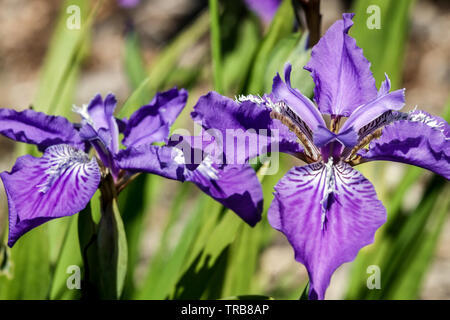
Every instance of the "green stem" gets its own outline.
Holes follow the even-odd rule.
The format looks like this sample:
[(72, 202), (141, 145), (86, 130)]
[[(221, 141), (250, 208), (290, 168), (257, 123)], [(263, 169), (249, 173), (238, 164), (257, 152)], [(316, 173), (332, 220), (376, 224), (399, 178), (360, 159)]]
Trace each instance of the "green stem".
[(217, 92), (222, 93), (222, 74), (221, 53), (220, 32), (219, 15), (218, 0), (209, 0), (210, 17), (211, 27), (211, 43), (213, 72), (214, 84), (214, 88)]

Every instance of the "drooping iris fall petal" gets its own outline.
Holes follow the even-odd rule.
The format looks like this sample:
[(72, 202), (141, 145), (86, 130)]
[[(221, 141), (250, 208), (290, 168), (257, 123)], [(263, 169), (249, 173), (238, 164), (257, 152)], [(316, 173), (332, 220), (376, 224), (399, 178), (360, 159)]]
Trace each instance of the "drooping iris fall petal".
[(369, 150), (363, 150), (359, 153), (365, 160), (380, 160), (400, 162), (418, 166), (432, 171), (445, 177), (446, 179), (450, 179), (450, 126), (444, 119), (434, 116), (422, 111), (414, 111), (408, 115), (408, 119), (396, 121), (384, 127), (380, 138), (372, 141), (369, 146)]
[[(263, 207), (263, 196), (261, 186), (253, 168), (249, 165), (226, 165), (221, 168), (217, 165), (206, 162), (199, 165), (196, 170), (186, 172), (186, 180), (193, 182), (205, 193), (226, 207), (233, 211), (246, 222), (252, 227), (261, 220), (261, 214)], [(205, 174), (205, 170), (207, 172), (214, 173), (214, 175)]]
[(0, 176), (3, 182), (8, 200), (9, 214), (9, 235), (8, 244), (11, 248), (19, 237), (28, 231), (51, 219), (72, 215), (84, 209), (98, 188), (101, 176), (96, 159), (89, 159), (87, 154), (68, 145), (55, 145), (46, 149), (43, 156), (39, 158), (28, 155), (18, 158), (11, 172), (2, 172)]
[(43, 113), (31, 110), (17, 111), (10, 109), (0, 109), (0, 134), (19, 142), (37, 145), (40, 151), (54, 144), (69, 144), (75, 147), (82, 148), (84, 144), (73, 124), (69, 122), (66, 118), (58, 116), (50, 116)]
[(270, 115), (271, 109), (251, 101), (245, 101), (241, 103), (236, 102), (215, 92), (210, 92), (198, 100), (191, 115), (194, 121), (199, 124), (212, 135), (221, 140), (227, 163), (234, 164), (244, 164), (247, 160), (272, 150), (276, 147), (277, 151), (289, 153), (298, 153), (304, 149), (297, 143), (297, 137), (279, 121), (272, 119)]
[(136, 172), (143, 172), (160, 175), (167, 178), (181, 181), (185, 180), (184, 174), (185, 166), (176, 161), (180, 153), (174, 147), (166, 146), (160, 146), (147, 144), (134, 147), (129, 147), (125, 150), (121, 150), (115, 157), (116, 162), (119, 168), (135, 173)]
[(221, 149), (217, 144), (214, 136), (210, 136), (207, 131), (198, 136), (184, 136), (174, 137), (170, 140), (173, 144), (177, 140), (176, 146), (181, 152), (178, 162), (185, 163), (185, 170), (184, 175), (186, 180), (194, 183), (205, 193), (226, 207), (233, 211), (246, 222), (251, 226), (253, 226), (260, 221), (263, 207), (263, 197), (262, 188), (254, 170), (249, 164), (222, 164)]
[(87, 107), (86, 115), (81, 114), (88, 125), (91, 125), (97, 133), (102, 130), (104, 138), (103, 139), (105, 143), (107, 143), (106, 147), (114, 154), (118, 152), (119, 148), (119, 131), (117, 122), (114, 116), (114, 112), (116, 107), (117, 101), (113, 94), (109, 94), (103, 99), (98, 93), (91, 101)]
[(159, 146), (146, 144), (135, 147), (130, 147), (120, 152), (115, 159), (120, 168), (132, 172), (145, 172), (159, 175), (170, 179), (193, 182), (205, 193), (236, 213), (252, 227), (261, 219), (263, 196), (260, 183), (252, 167), (248, 164), (238, 165), (224, 165), (218, 160), (219, 154), (212, 156), (205, 152), (209, 150), (220, 150), (212, 146), (215, 142), (214, 137), (208, 136), (204, 139), (200, 136), (193, 137), (177, 136), (170, 139), (170, 144), (166, 146)]
[(323, 299), (333, 273), (341, 264), (353, 260), (361, 248), (373, 242), (375, 231), (386, 221), (386, 210), (382, 204), (377, 198), (373, 185), (358, 172), (346, 164), (326, 165), (316, 163), (301, 167), (294, 167), (279, 181), (275, 188), (275, 198), (271, 205), (268, 214), (269, 221), (272, 227), (282, 232), (287, 238), (294, 249), (296, 260), (304, 264), (308, 271), (310, 282), (310, 290), (309, 295), (311, 299)]

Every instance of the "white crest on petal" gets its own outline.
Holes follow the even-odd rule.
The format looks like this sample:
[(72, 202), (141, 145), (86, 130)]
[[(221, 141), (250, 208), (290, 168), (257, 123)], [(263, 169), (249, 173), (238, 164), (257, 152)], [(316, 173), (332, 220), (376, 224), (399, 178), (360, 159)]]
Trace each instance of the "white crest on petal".
[(337, 194), (336, 183), (333, 164), (333, 158), (329, 156), (328, 162), (324, 163), (325, 167), (325, 187), (322, 199), (320, 202), (321, 206), (321, 229), (323, 230), (326, 217), (326, 213), (327, 209), (326, 207), (329, 197), (333, 194)]
[(177, 164), (184, 164), (186, 163), (184, 154), (182, 150), (177, 148), (173, 148), (172, 152), (176, 153), (173, 159)]
[(258, 105), (259, 106), (264, 106), (276, 111), (279, 112), (281, 111), (282, 105), (281, 103), (275, 103), (271, 100), (269, 96), (266, 96), (262, 97), (259, 95), (240, 95), (235, 97), (235, 101), (240, 104), (240, 103), (248, 101), (252, 102)]
[(266, 99), (266, 103), (265, 105), (275, 111), (281, 113), (283, 109), (284, 109), (287, 107), (284, 102), (280, 101), (281, 102), (274, 103), (267, 95)]
[(213, 167), (213, 162), (212, 158), (208, 154), (204, 159), (199, 165), (196, 169), (196, 170), (204, 176), (209, 178), (213, 180), (217, 180), (219, 179), (218, 174), (218, 170)]
[(235, 101), (238, 103), (240, 103), (248, 101), (258, 104), (264, 104), (265, 102), (265, 100), (259, 95), (238, 95), (240, 96), (235, 96)]
[(72, 167), (83, 166), (88, 164), (98, 166), (95, 159), (90, 160), (88, 155), (82, 151), (65, 144), (61, 144), (52, 146), (46, 149), (43, 159), (47, 161), (48, 167), (45, 171), (46, 178), (44, 182), (36, 186), (39, 188), (39, 192), (46, 193), (51, 188), (54, 183), (68, 168)]
[(444, 123), (422, 111), (416, 111), (417, 105), (412, 111), (408, 113), (408, 119), (409, 121), (425, 123), (424, 124), (434, 129), (444, 132), (445, 125)]
[[(210, 179), (215, 180), (219, 179), (218, 174), (218, 170), (213, 167), (213, 163), (214, 163), (211, 156), (207, 155), (197, 167), (195, 170), (197, 172), (203, 176)], [(173, 152), (175, 152), (173, 159), (177, 164), (181, 164), (182, 165), (186, 164), (186, 161), (184, 153), (181, 149), (175, 148), (174, 147)], [(185, 168), (184, 172), (186, 175), (190, 175), (193, 173), (189, 169)]]

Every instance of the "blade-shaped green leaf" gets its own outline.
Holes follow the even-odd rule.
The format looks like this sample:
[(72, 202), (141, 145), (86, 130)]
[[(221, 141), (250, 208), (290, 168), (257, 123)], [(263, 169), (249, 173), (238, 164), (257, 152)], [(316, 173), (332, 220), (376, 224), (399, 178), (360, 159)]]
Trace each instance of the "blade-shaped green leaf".
[(140, 242), (142, 233), (145, 229), (144, 219), (147, 218), (149, 213), (151, 213), (150, 206), (153, 198), (152, 195), (152, 183), (154, 177), (150, 175), (141, 175), (135, 180), (119, 195), (118, 203), (119, 201), (120, 212), (122, 213), (128, 245), (128, 262), (126, 282), (123, 296), (125, 299), (133, 296), (135, 288), (134, 278), (134, 274), (140, 254)]
[[(167, 297), (173, 289), (191, 251), (194, 243), (201, 229), (205, 224), (206, 215), (210, 212), (211, 200), (204, 197), (198, 200), (189, 220), (183, 230), (176, 246), (170, 253), (164, 252), (165, 244), (164, 238), (160, 245), (162, 249), (156, 254), (150, 265), (149, 273), (146, 278), (144, 284), (137, 293), (137, 299), (163, 299)], [(163, 236), (169, 238), (170, 223)], [(178, 215), (177, 209), (173, 209), (170, 216)]]
[(125, 39), (125, 54), (124, 61), (126, 72), (130, 85), (135, 90), (139, 85), (143, 81), (147, 78), (147, 74), (144, 60), (141, 53), (141, 49), (139, 41), (138, 35), (135, 31), (131, 31), (126, 34)]
[(260, 37), (258, 27), (258, 22), (254, 19), (246, 18), (239, 26), (236, 42), (234, 49), (225, 56), (223, 63), (224, 67), (223, 68), (226, 72), (223, 73), (223, 82), (225, 92), (234, 95), (244, 86), (244, 82), (247, 78), (254, 58), (257, 52), (260, 40)]
[(69, 276), (68, 272), (68, 268), (72, 266), (82, 267), (82, 258), (80, 252), (77, 224), (78, 226), (78, 216), (72, 216), (64, 219), (70, 220), (68, 223), (68, 229), (65, 234), (65, 238), (62, 244), (59, 257), (56, 260), (56, 264), (52, 279), (52, 283), (50, 291), (50, 299), (54, 299), (58, 300), (65, 299), (75, 299), (80, 297), (81, 293), (78, 289), (71, 289), (67, 287), (67, 280)]
[(290, 0), (284, 0), (280, 6), (272, 22), (268, 32), (264, 38), (259, 48), (253, 64), (247, 88), (243, 90), (252, 94), (263, 94), (265, 77), (266, 73), (266, 68), (270, 60), (270, 55), (273, 49), (277, 44), (279, 40), (290, 34), (293, 28), (294, 16)]
[(50, 276), (49, 248), (48, 239), (46, 235), (46, 228), (38, 227), (24, 235), (15, 245), (11, 251), (10, 262), (11, 266), (9, 274), (0, 274), (0, 300), (23, 299), (47, 299), (51, 281)]
[[(217, 217), (213, 223), (214, 227), (209, 226), (206, 222), (202, 228), (196, 242), (190, 252), (189, 257), (181, 274), (182, 274), (171, 297), (175, 299), (198, 299), (202, 297), (207, 289), (211, 290), (208, 285), (212, 278), (216, 275), (223, 276), (223, 267), (226, 262), (227, 256), (227, 251), (235, 239), (237, 233), (244, 222), (232, 212), (225, 212)], [(221, 288), (215, 291), (215, 293), (220, 294)], [(209, 298), (213, 298), (210, 293)]]
[[(404, 57), (406, 45), (406, 40), (408, 35), (409, 17), (415, 1), (411, 0), (389, 1), (391, 0), (359, 0), (354, 2), (354, 7), (351, 11), (355, 13), (354, 21), (354, 25), (349, 32), (357, 41), (358, 46), (362, 48), (365, 56), (371, 63), (371, 68), (378, 85), (384, 80), (384, 73), (387, 73), (391, 79), (392, 87), (397, 89), (401, 84)], [(368, 20), (374, 15), (378, 15), (378, 11), (380, 15), (380, 28), (373, 28), (369, 29), (369, 24)], [(371, 10), (367, 9), (374, 8)]]
[[(68, 87), (73, 89), (73, 84), (81, 64), (82, 58), (86, 52), (86, 47), (95, 12), (90, 10), (90, 3), (86, 0), (65, 0), (61, 7), (61, 11), (55, 31), (52, 37), (48, 52), (45, 59), (44, 66), (41, 72), (41, 77), (37, 95), (34, 102), (34, 106), (37, 110), (49, 113), (67, 114), (71, 109), (72, 103), (66, 106), (65, 102), (72, 101), (73, 94), (73, 90), (69, 90)], [(71, 19), (79, 14), (80, 19), (79, 29), (76, 25), (71, 26)]]
[(126, 237), (123, 222), (118, 209), (117, 203), (115, 199), (111, 199), (111, 203), (104, 203), (102, 210), (102, 217), (99, 223), (97, 242), (98, 252), (100, 287), (100, 297), (104, 299), (118, 299), (121, 297), (125, 281), (128, 255)]
[(314, 84), (309, 72), (303, 69), (310, 57), (310, 50), (306, 50), (306, 46), (308, 37), (308, 33), (295, 33), (281, 39), (271, 52), (269, 62), (266, 68), (266, 72), (264, 84), (264, 92), (271, 92), (272, 86), (273, 78), (277, 72), (282, 76), (284, 73), (284, 67), (286, 63), (290, 63), (293, 67), (291, 75), (291, 80), (292, 86), (298, 89), (306, 96), (312, 96)]
[(157, 91), (163, 88), (167, 80), (177, 67), (180, 56), (189, 48), (195, 44), (208, 30), (209, 26), (209, 14), (203, 13), (187, 28), (176, 37), (176, 39), (161, 52), (150, 67), (149, 76), (139, 84), (137, 88), (127, 100), (118, 113), (119, 118), (128, 117), (141, 106), (146, 104), (150, 101)]

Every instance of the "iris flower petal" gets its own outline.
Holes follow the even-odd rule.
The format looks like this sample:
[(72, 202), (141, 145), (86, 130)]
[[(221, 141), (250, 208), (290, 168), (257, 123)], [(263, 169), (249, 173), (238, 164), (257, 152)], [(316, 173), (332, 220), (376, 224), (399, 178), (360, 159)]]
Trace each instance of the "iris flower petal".
[(140, 145), (136, 147), (129, 147), (125, 150), (121, 150), (115, 157), (116, 162), (119, 168), (132, 172), (144, 172), (159, 175), (170, 179), (184, 181), (185, 179), (184, 175), (185, 165), (176, 160), (179, 155), (178, 149), (168, 146), (161, 146), (147, 144), (143, 145)]
[(136, 146), (144, 144), (150, 144), (154, 142), (161, 142), (166, 141), (169, 135), (171, 125), (173, 124), (185, 105), (188, 97), (188, 92), (184, 89), (179, 90), (176, 88), (157, 94), (149, 104), (142, 107), (132, 114), (126, 125), (124, 132), (124, 138), (122, 142), (125, 146)]
[(116, 107), (117, 101), (113, 94), (108, 94), (103, 101), (101, 95), (97, 94), (94, 98), (90, 103), (87, 108), (87, 112), (90, 118), (88, 122), (97, 132), (102, 129), (106, 131), (109, 137), (107, 139), (103, 139), (108, 141), (108, 145), (106, 145), (110, 151), (110, 152), (114, 154), (118, 152), (119, 148), (119, 143), (118, 139), (119, 135), (119, 131), (117, 121), (114, 116), (114, 112)]
[(137, 6), (140, 2), (140, 0), (118, 0), (119, 5), (125, 8), (133, 8)]
[(199, 136), (194, 137), (188, 136), (177, 136), (170, 140), (170, 145), (166, 146), (146, 145), (141, 145), (137, 147), (130, 147), (122, 151), (117, 155), (116, 160), (120, 168), (133, 172), (145, 172), (180, 181), (189, 181), (194, 183), (205, 193), (228, 208), (232, 210), (251, 226), (255, 225), (261, 218), (263, 199), (262, 189), (255, 172), (250, 165), (225, 165), (215, 162), (216, 157), (209, 156), (205, 151), (214, 144), (214, 140), (203, 139)]
[(389, 93), (390, 87), (390, 80), (386, 74), (386, 79), (381, 86), (377, 96), (372, 100), (358, 107), (351, 115), (342, 127), (340, 131), (342, 132), (351, 128), (357, 132), (363, 127), (375, 120), (387, 112), (392, 111), (397, 111), (403, 108), (405, 101), (405, 96), (404, 89), (400, 89)]
[(11, 248), (23, 234), (45, 222), (55, 218), (72, 215), (84, 209), (98, 188), (101, 176), (96, 159), (90, 160), (87, 154), (68, 145), (56, 145), (47, 148), (41, 158), (36, 158), (28, 155), (18, 158), (11, 172), (2, 172), (0, 176), (3, 181), (8, 201), (9, 211), (9, 235), (8, 244)]
[(317, 108), (312, 101), (307, 98), (296, 89), (292, 88), (290, 80), (290, 76), (292, 67), (290, 64), (286, 64), (285, 69), (285, 83), (283, 82), (278, 74), (274, 77), (272, 89), (272, 93), (276, 101), (283, 101), (294, 111), (297, 116), (305, 122), (312, 131), (315, 131), (319, 125), (326, 126), (322, 116)]
[(371, 142), (369, 146), (369, 150), (363, 150), (359, 153), (365, 160), (383, 160), (400, 162), (417, 166), (430, 170), (450, 180), (450, 126), (445, 120), (439, 117), (430, 115), (423, 111), (414, 111), (408, 115), (408, 120), (402, 120), (396, 121), (384, 127), (380, 138)]
[(334, 23), (316, 45), (312, 49), (310, 62), (305, 66), (306, 70), (310, 71), (315, 83), (314, 98), (322, 113), (345, 116), (348, 117), (356, 108), (365, 103), (374, 99), (377, 94), (374, 78), (370, 70), (370, 63), (363, 55), (362, 49), (357, 46), (355, 39), (349, 36), (348, 32), (353, 24), (352, 20), (353, 14), (343, 14), (343, 19)]
[(314, 138), (314, 144), (319, 147), (322, 147), (326, 145), (335, 140), (339, 142), (344, 146), (348, 147), (352, 147), (356, 145), (358, 138), (357, 133), (351, 128), (338, 134), (332, 132), (327, 128), (320, 125), (314, 133), (313, 140)]
[(17, 111), (10, 109), (1, 109), (0, 110), (0, 134), (16, 141), (37, 145), (40, 151), (54, 144), (69, 144), (75, 147), (82, 148), (84, 145), (77, 131), (69, 121), (63, 117), (57, 116), (50, 116), (43, 113), (31, 110)]
[(353, 169), (347, 164), (341, 163), (335, 166), (316, 163), (301, 167), (294, 167), (279, 181), (275, 188), (275, 197), (268, 212), (268, 216), (270, 224), (285, 235), (294, 249), (296, 260), (306, 266), (310, 281), (310, 290), (309, 295), (311, 299), (323, 299), (333, 273), (341, 264), (353, 260), (361, 248), (373, 242), (375, 231), (386, 221), (386, 211), (382, 204), (377, 198), (373, 185), (357, 171)]
[[(286, 127), (281, 122), (270, 117), (271, 109), (251, 101), (245, 101), (240, 104), (215, 92), (210, 92), (198, 100), (191, 115), (194, 121), (200, 124), (206, 130), (216, 137), (220, 136), (226, 157), (227, 163), (234, 164), (243, 164), (247, 160), (268, 152), (276, 146), (280, 152), (291, 153), (298, 153), (304, 149), (297, 143), (297, 137)], [(245, 153), (245, 161), (243, 162), (238, 158), (241, 153)], [(250, 146), (248, 141), (252, 141)]]
[(187, 163), (184, 175), (186, 180), (194, 183), (205, 193), (226, 207), (233, 211), (252, 227), (260, 220), (263, 207), (263, 197), (262, 188), (254, 170), (249, 164), (222, 164), (220, 150), (217, 146), (215, 138), (205, 132), (200, 136), (180, 136), (171, 138), (171, 143), (179, 142), (176, 145), (182, 153), (180, 155), (181, 162)]
[(245, 2), (249, 9), (253, 11), (262, 19), (264, 23), (270, 23), (270, 22), (275, 14), (281, 2), (281, 0), (245, 0)]
[(187, 171), (187, 176), (186, 180), (194, 183), (205, 193), (226, 207), (233, 211), (247, 223), (252, 227), (261, 220), (261, 215), (263, 207), (263, 195), (261, 186), (253, 168), (249, 165), (226, 165), (222, 167), (206, 160), (202, 163), (193, 171)]

